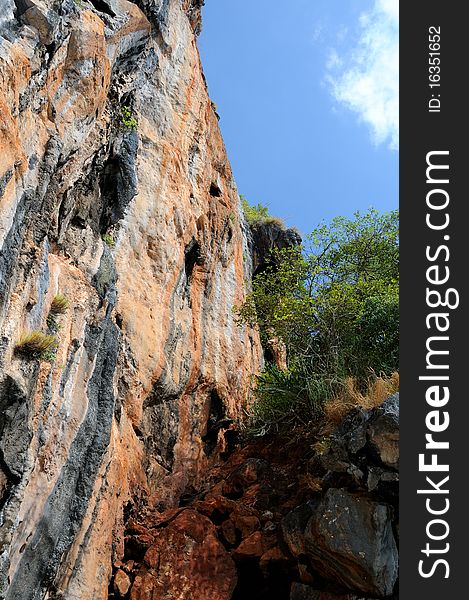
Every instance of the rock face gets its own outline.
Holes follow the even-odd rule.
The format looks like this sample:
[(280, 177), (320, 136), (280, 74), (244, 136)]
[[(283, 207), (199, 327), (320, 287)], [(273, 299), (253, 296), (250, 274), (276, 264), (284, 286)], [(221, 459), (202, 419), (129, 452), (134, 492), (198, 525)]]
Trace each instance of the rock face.
[[(256, 332), (236, 325), (232, 308), (243, 301), (251, 276), (267, 266), (270, 249), (297, 246), (300, 236), (274, 222), (247, 228), (199, 60), (195, 38), (201, 27), (201, 0), (0, 0), (0, 598), (6, 600), (166, 600), (370, 600), (375, 597), (395, 599), (398, 457), (398, 397), (371, 411), (356, 410), (344, 421), (321, 456), (314, 452), (313, 437), (236, 448), (236, 421), (246, 402), (252, 374), (259, 370), (262, 352)], [(26, 352), (24, 333), (49, 346)]]
[(320, 463), (328, 472), (328, 477), (331, 482), (343, 482), (364, 487), (370, 492), (376, 489), (388, 500), (396, 499), (398, 492), (397, 488), (399, 459), (399, 392), (390, 397), (380, 406), (368, 411), (357, 408), (348, 415), (338, 429), (331, 437), (333, 443), (320, 457)]
[[(231, 308), (242, 301), (251, 270), (247, 235), (236, 189), (200, 65), (195, 36), (200, 29), (201, 0), (81, 0), (0, 0), (0, 530), (0, 597), (11, 600), (44, 598), (107, 599), (112, 563), (124, 559), (124, 519), (141, 498), (162, 509), (174, 506), (186, 489), (197, 486), (205, 469), (227, 448), (231, 423), (244, 406), (250, 374), (259, 368), (260, 347), (255, 333), (235, 326)], [(58, 336), (54, 363), (15, 355), (15, 345), (22, 334), (38, 330)], [(53, 324), (48, 317), (53, 299), (59, 292), (69, 299), (69, 309)], [(232, 571), (215, 542), (208, 548), (194, 540), (194, 557), (207, 552), (221, 555), (225, 576)], [(126, 595), (126, 571), (121, 569), (111, 593)], [(230, 582), (221, 596), (229, 598)], [(183, 543), (174, 532), (173, 544)]]

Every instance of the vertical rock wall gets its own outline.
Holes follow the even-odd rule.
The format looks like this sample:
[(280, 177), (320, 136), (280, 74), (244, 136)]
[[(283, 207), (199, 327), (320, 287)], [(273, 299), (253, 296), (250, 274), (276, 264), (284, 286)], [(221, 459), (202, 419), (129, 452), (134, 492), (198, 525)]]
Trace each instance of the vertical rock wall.
[[(53, 599), (106, 599), (111, 563), (123, 553), (123, 512), (140, 497), (160, 507), (172, 507), (184, 491), (197, 486), (206, 467), (225, 449), (227, 431), (246, 400), (250, 374), (258, 368), (261, 350), (256, 335), (235, 325), (231, 307), (242, 301), (252, 265), (236, 189), (200, 64), (195, 38), (200, 26), (200, 1), (176, 0), (0, 0), (0, 597), (10, 600)], [(21, 334), (37, 330), (53, 334), (46, 320), (54, 296), (60, 292), (70, 300), (69, 310), (58, 319), (58, 346), (54, 363), (18, 356), (14, 347)]]

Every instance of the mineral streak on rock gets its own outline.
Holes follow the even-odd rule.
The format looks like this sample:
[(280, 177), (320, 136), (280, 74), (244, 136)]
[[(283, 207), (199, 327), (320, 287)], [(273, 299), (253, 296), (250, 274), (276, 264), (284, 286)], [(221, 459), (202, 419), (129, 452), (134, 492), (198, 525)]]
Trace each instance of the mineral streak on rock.
[[(173, 506), (189, 484), (195, 487), (205, 469), (226, 447), (225, 433), (245, 402), (250, 376), (260, 365), (260, 347), (255, 333), (235, 326), (231, 307), (242, 302), (252, 268), (245, 225), (236, 189), (202, 71), (195, 40), (201, 26), (201, 0), (0, 0), (0, 510), (0, 597), (10, 600), (48, 598), (107, 599), (112, 563), (124, 558), (124, 508), (143, 497), (164, 508)], [(60, 319), (54, 363), (17, 357), (13, 347), (23, 331), (48, 330), (47, 318), (52, 300), (58, 292), (68, 297), (70, 307)], [(123, 570), (114, 581), (116, 593), (125, 593), (129, 583)], [(222, 593), (228, 598), (236, 577), (229, 560), (225, 560), (231, 579)], [(207, 551), (224, 554), (214, 541)]]

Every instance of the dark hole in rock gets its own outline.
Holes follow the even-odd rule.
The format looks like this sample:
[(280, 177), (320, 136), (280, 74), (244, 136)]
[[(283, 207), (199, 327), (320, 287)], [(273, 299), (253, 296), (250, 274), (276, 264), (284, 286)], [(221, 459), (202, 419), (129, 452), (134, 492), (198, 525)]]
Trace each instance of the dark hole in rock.
[(133, 425), (133, 429), (137, 437), (141, 440), (145, 439), (144, 438), (144, 435), (140, 429), (135, 425)]
[(192, 486), (189, 486), (185, 491), (180, 497), (179, 502), (179, 507), (182, 507), (190, 505), (193, 501), (197, 498), (198, 494), (197, 490)]
[(117, 205), (117, 201), (119, 193), (118, 189), (121, 170), (120, 166), (120, 162), (118, 158), (110, 158), (104, 167), (102, 177), (100, 182), (101, 194), (103, 201), (103, 211), (100, 220), (100, 233), (105, 233), (111, 225), (115, 224), (123, 216)]
[(137, 537), (130, 536), (125, 538), (124, 545), (124, 561), (133, 560), (138, 562), (142, 561), (146, 552), (148, 548), (148, 544), (140, 541)]
[(80, 229), (85, 229), (86, 227), (86, 220), (80, 215), (78, 214), (73, 217), (71, 221), (71, 225), (76, 227)]
[(233, 486), (232, 490), (229, 492), (223, 494), (225, 497), (231, 500), (236, 500), (241, 499), (244, 493), (241, 487), (239, 486)]
[(112, 17), (116, 17), (116, 14), (108, 4), (108, 3), (103, 0), (90, 0), (91, 4), (100, 12), (107, 14)]
[(265, 362), (270, 363), (275, 363), (275, 358), (272, 350), (270, 347), (266, 347), (264, 351), (264, 358)]
[(134, 506), (132, 502), (128, 501), (124, 504), (123, 509), (123, 515), (124, 523), (126, 523), (132, 515)]
[(192, 239), (190, 243), (186, 246), (185, 251), (184, 269), (185, 273), (186, 280), (185, 289), (185, 296), (188, 297), (190, 296), (190, 290), (194, 268), (196, 264), (200, 263), (200, 247), (198, 243), (195, 239)]
[(27, 0), (14, 0), (14, 5), (15, 3), (16, 8), (14, 11), (14, 13), (17, 18), (24, 14), (31, 6), (31, 3), (26, 1)]
[(120, 329), (122, 329), (123, 323), (123, 318), (121, 314), (120, 313), (116, 313), (116, 318), (115, 316), (116, 324), (119, 328)]
[(238, 582), (233, 594), (232, 600), (245, 600), (248, 598), (252, 600), (289, 600), (291, 581), (281, 570), (277, 573), (271, 573), (268, 578), (265, 578), (260, 568), (258, 559), (249, 559), (237, 563), (237, 568)]
[(57, 43), (53, 42), (50, 44), (45, 45), (45, 48), (49, 56), (48, 57), (48, 62), (50, 63), (55, 52), (56, 48), (56, 44)]
[(216, 507), (210, 516), (211, 521), (216, 525), (218, 526), (222, 524), (228, 517), (228, 513), (220, 510)]
[(213, 197), (221, 197), (222, 193), (220, 187), (219, 189), (218, 185), (212, 182), (210, 188), (210, 195)]
[(220, 458), (223, 460), (227, 460), (234, 451), (238, 445), (239, 441), (239, 431), (232, 429), (228, 429), (230, 430), (225, 431), (224, 436), (226, 445), (225, 448), (226, 448), (224, 452), (220, 453)]
[(215, 449), (217, 444), (218, 434), (220, 428), (229, 424), (229, 420), (225, 420), (225, 411), (223, 402), (216, 391), (212, 390), (209, 400), (210, 403), (209, 408), (209, 413), (207, 422), (206, 433), (203, 437), (204, 447), (205, 453), (208, 455), (212, 454)]

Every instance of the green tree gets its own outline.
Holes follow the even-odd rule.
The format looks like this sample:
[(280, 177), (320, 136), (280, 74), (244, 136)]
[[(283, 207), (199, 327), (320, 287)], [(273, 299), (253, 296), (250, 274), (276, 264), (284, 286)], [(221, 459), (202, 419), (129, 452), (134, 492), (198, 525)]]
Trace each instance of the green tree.
[(313, 392), (319, 380), (328, 382), (322, 389), (331, 389), (330, 384), (351, 375), (364, 383), (372, 372), (388, 374), (398, 368), (399, 276), (399, 248), (398, 211), (380, 214), (374, 208), (363, 214), (356, 212), (353, 219), (337, 217), (328, 225), (322, 224), (309, 235), (303, 247), (279, 250), (273, 253), (271, 266), (254, 278), (252, 290), (244, 304), (236, 309), (239, 321), (258, 327), (265, 348), (271, 339), (279, 338), (286, 344), (288, 373), (284, 378), (270, 369), (261, 376), (258, 396), (265, 399), (266, 381), (270, 381), (268, 388), (279, 388), (278, 381), (295, 381), (295, 391), (311, 389), (311, 379), (315, 380)]

